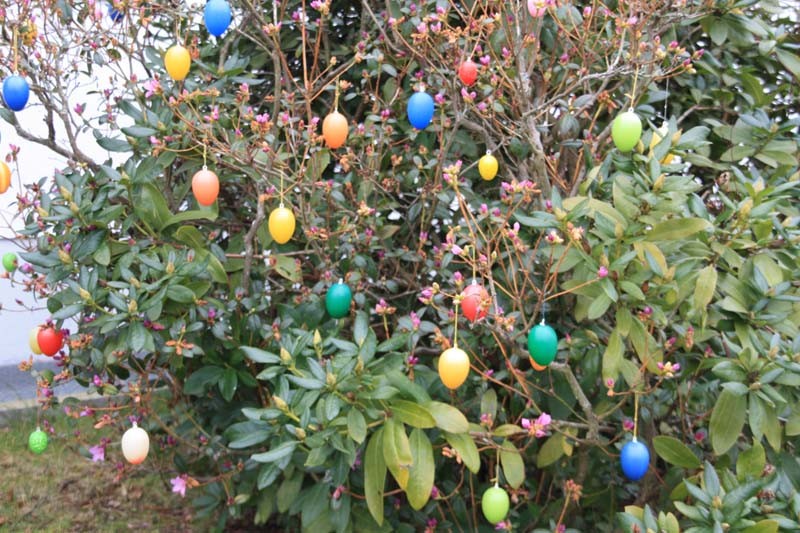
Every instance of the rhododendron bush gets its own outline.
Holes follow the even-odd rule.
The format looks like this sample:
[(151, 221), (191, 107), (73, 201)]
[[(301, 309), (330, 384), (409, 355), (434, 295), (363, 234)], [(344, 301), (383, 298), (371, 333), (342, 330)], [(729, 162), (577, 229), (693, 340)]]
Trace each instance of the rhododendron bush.
[[(31, 2), (1, 1), (2, 75), (10, 75), (16, 62), (32, 93), (27, 110), (0, 114), (20, 136), (62, 156), (68, 163), (16, 193), (18, 234), (29, 243), (13, 279), (38, 295), (56, 326), (70, 329), (55, 378), (30, 372), (48, 392), (70, 379), (111, 398), (105, 409), (69, 410), (125, 432), (134, 420), (151, 435), (151, 454), (140, 466), (125, 465), (119, 483), (142, 468), (160, 469), (174, 493), (225, 524), (320, 530), (721, 531), (763, 532), (800, 529), (800, 468), (795, 453), (800, 431), (800, 263), (798, 259), (798, 25), (788, 2), (574, 2), (559, 0), (518, 2), (230, 1), (232, 20), (219, 36), (198, 2)], [(118, 442), (81, 435), (99, 469), (122, 459)], [(621, 459), (621, 449), (635, 440), (647, 455)], [(13, 172), (31, 178), (14, 149), (7, 157)], [(44, 417), (59, 401), (43, 393)], [(630, 123), (611, 124), (627, 110)]]

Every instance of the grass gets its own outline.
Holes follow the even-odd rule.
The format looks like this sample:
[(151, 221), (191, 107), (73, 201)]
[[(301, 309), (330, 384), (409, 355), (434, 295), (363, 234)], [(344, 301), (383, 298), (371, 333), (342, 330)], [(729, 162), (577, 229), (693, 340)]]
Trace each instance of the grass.
[[(48, 413), (48, 419), (55, 429), (55, 435), (51, 434), (47, 450), (41, 455), (35, 455), (27, 449), (28, 436), (36, 427), (36, 411), (24, 411), (5, 419), (0, 418), (0, 531), (20, 532), (107, 531), (182, 531), (205, 530), (209, 527), (195, 520), (190, 501), (170, 492), (168, 477), (164, 478), (142, 466), (133, 467), (127, 464), (121, 473), (115, 465), (122, 460), (118, 435), (107, 429), (93, 430), (91, 417), (72, 419), (63, 414)], [(76, 431), (83, 435), (90, 435), (94, 445), (104, 436), (113, 439), (107, 448), (105, 462), (93, 463), (86, 455)], [(151, 441), (151, 455), (158, 445)]]

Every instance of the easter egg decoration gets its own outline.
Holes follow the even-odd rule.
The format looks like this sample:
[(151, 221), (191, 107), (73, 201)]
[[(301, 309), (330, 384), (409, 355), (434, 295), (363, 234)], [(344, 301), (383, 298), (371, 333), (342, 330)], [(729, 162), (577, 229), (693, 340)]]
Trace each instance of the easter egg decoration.
[(28, 101), (30, 93), (28, 82), (20, 76), (15, 74), (5, 79), (3, 83), (3, 97), (7, 107), (13, 111), (21, 111), (26, 105)]
[(336, 149), (344, 145), (348, 135), (348, 126), (347, 119), (342, 114), (337, 111), (333, 111), (324, 118), (322, 128), (322, 134), (327, 146), (332, 149)]
[(543, 371), (547, 369), (547, 366), (538, 364), (532, 357), (529, 357), (530, 362), (532, 367), (535, 371), (539, 372)]
[(182, 45), (176, 44), (168, 49), (164, 57), (165, 68), (172, 79), (176, 81), (183, 81), (187, 76), (191, 66), (191, 56), (188, 50)]
[(485, 155), (481, 157), (478, 163), (478, 168), (480, 175), (484, 180), (489, 181), (493, 180), (497, 175), (499, 166), (498, 161), (491, 153), (490, 151), (487, 151)]
[(58, 330), (52, 326), (47, 326), (40, 329), (37, 335), (37, 342), (42, 353), (47, 356), (54, 356), (64, 346), (64, 336), (61, 330)]
[(282, 202), (278, 208), (274, 209), (270, 214), (268, 221), (268, 226), (269, 232), (275, 242), (279, 244), (284, 244), (290, 240), (295, 230), (296, 224), (295, 216), (290, 208), (286, 208)]
[(5, 162), (0, 161), (0, 194), (5, 193), (10, 186), (11, 182), (11, 170)]
[(481, 499), (481, 508), (486, 520), (492, 524), (497, 524), (505, 519), (510, 509), (510, 499), (507, 492), (496, 484), (495, 486), (491, 487), (484, 492)]
[(419, 130), (423, 130), (431, 123), (434, 113), (434, 100), (431, 95), (424, 91), (414, 92), (407, 104), (407, 111), (408, 119), (412, 126)]
[(612, 126), (612, 138), (615, 145), (621, 152), (629, 152), (636, 146), (640, 139), (642, 134), (642, 122), (636, 113), (630, 110), (618, 115), (614, 120)]
[(38, 427), (37, 429), (30, 434), (28, 441), (28, 446), (31, 452), (38, 455), (43, 453), (46, 449), (48, 445), (48, 439), (47, 434)]
[(123, 20), (125, 15), (123, 8), (118, 9), (115, 7), (113, 2), (108, 2), (108, 15), (112, 22), (117, 23)]
[(347, 316), (350, 310), (352, 295), (351, 288), (340, 279), (338, 283), (332, 285), (328, 290), (326, 294), (325, 303), (326, 309), (329, 315), (334, 318), (341, 318)]
[(31, 350), (34, 354), (39, 355), (43, 353), (39, 345), (38, 340), (38, 334), (41, 328), (37, 327), (33, 328), (29, 334), (29, 346)]
[(149, 452), (150, 441), (147, 432), (141, 428), (134, 422), (133, 427), (129, 428), (122, 436), (121, 444), (123, 455), (128, 462), (135, 465), (142, 463), (146, 458)]
[(12, 252), (8, 252), (2, 256), (2, 263), (5, 270), (9, 273), (13, 273), (17, 268), (18, 262), (16, 254)]
[(207, 29), (210, 34), (219, 37), (226, 31), (230, 24), (232, 17), (231, 8), (229, 4), (226, 0), (209, 0), (204, 9), (204, 22)]
[(472, 86), (477, 81), (478, 75), (478, 65), (470, 59), (462, 62), (458, 69), (458, 74), (461, 81), (467, 86)]
[(440, 356), (438, 364), (438, 373), (443, 384), (448, 388), (452, 390), (457, 388), (464, 383), (469, 373), (470, 367), (469, 358), (467, 353), (455, 346), (444, 351)]
[(531, 329), (528, 335), (528, 348), (531, 356), (536, 363), (543, 366), (549, 365), (555, 359), (558, 348), (558, 338), (554, 329), (548, 325), (543, 321)]
[(646, 445), (640, 442), (634, 436), (634, 439), (625, 444), (621, 451), (620, 462), (623, 473), (626, 477), (632, 481), (638, 481), (645, 475), (649, 467), (650, 459), (650, 454)]
[(208, 170), (205, 164), (202, 169), (194, 174), (191, 182), (192, 191), (198, 203), (202, 206), (209, 206), (213, 205), (219, 195), (220, 185), (218, 176), (212, 171)]
[(474, 280), (473, 282), (464, 289), (461, 294), (461, 300), (460, 304), (463, 314), (469, 321), (474, 322), (478, 319), (483, 318), (487, 315), (490, 299), (488, 291), (481, 285)]

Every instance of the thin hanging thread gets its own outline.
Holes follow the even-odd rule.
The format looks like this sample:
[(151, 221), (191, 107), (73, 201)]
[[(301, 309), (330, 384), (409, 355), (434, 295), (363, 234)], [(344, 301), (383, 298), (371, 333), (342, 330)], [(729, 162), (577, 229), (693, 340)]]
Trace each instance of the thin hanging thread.
[(638, 65), (635, 70), (634, 78), (633, 82), (632, 91), (630, 95), (630, 103), (629, 110), (632, 111), (634, 110), (634, 103), (637, 86), (639, 70)]
[(475, 245), (471, 245), (472, 265), (472, 282), (473, 284), (477, 283), (476, 274), (477, 269), (476, 260), (476, 249)]
[(454, 329), (454, 348), (457, 348), (458, 322), (458, 305), (453, 306), (455, 310)]
[(668, 118), (668, 102), (670, 94), (669, 87), (670, 78), (666, 78), (666, 85), (665, 89), (666, 91), (666, 95), (664, 105), (664, 109), (663, 113), (664, 119), (664, 123), (667, 123), (669, 119)]
[(203, 170), (207, 170), (207, 146), (205, 142), (203, 144)]
[(280, 172), (280, 202), (279, 207), (283, 208), (284, 206), (284, 174), (282, 170)]
[(633, 437), (633, 441), (637, 441), (638, 427), (638, 420), (639, 400), (639, 396), (638, 391), (634, 391), (634, 420)]
[(17, 27), (15, 26), (13, 30), (13, 46), (14, 54), (13, 71), (14, 75), (18, 73), (18, 48)]
[(335, 95), (334, 108), (334, 112), (338, 112), (338, 105), (340, 93), (339, 82), (338, 77), (335, 82)]
[(180, 34), (180, 18), (176, 16), (175, 23), (175, 35), (176, 41), (178, 44), (182, 44), (182, 42)]

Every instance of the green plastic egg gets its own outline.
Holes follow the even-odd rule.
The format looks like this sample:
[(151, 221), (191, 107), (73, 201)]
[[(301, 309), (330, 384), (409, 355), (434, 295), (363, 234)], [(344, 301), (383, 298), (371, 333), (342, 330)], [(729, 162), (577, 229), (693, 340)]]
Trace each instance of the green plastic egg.
[(43, 453), (46, 449), (48, 444), (48, 439), (47, 434), (43, 431), (38, 428), (33, 432), (29, 436), (28, 444), (29, 448), (33, 453), (38, 455)]
[(8, 253), (4, 254), (2, 260), (3, 266), (8, 273), (11, 273), (15, 271), (17, 267), (17, 257), (15, 253), (11, 252), (6, 252)]
[(642, 123), (639, 117), (632, 111), (627, 111), (618, 115), (613, 122), (612, 127), (612, 138), (615, 145), (621, 152), (629, 152), (636, 146), (640, 139), (642, 134)]
[(352, 297), (352, 292), (348, 285), (341, 281), (332, 285), (327, 292), (325, 300), (326, 309), (332, 318), (341, 318), (349, 315)]
[(537, 364), (545, 366), (550, 364), (555, 358), (558, 350), (558, 338), (554, 329), (548, 325), (543, 323), (535, 326), (530, 330), (528, 337), (528, 348), (531, 356)]
[(508, 513), (510, 506), (510, 502), (508, 493), (500, 487), (494, 486), (486, 490), (483, 495), (481, 501), (481, 508), (486, 519), (492, 524), (497, 524), (505, 519)]

